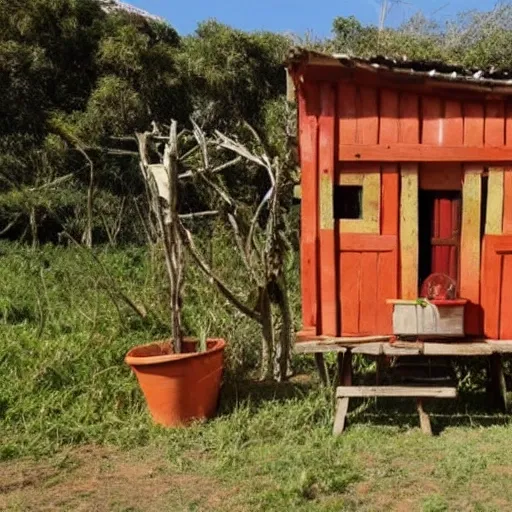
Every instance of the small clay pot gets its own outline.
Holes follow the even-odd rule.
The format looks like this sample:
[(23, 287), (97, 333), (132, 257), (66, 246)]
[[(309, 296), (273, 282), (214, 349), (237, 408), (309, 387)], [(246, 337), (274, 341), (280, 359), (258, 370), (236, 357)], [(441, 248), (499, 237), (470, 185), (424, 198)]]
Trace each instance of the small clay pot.
[(197, 342), (187, 338), (183, 343), (181, 355), (172, 353), (172, 342), (157, 342), (132, 348), (126, 356), (125, 361), (134, 371), (144, 395), (151, 414), (156, 423), (169, 427), (184, 426), (195, 420), (205, 420), (214, 416), (217, 409), (223, 369), (223, 356), (226, 343), (221, 339), (207, 339), (207, 352), (196, 352)]

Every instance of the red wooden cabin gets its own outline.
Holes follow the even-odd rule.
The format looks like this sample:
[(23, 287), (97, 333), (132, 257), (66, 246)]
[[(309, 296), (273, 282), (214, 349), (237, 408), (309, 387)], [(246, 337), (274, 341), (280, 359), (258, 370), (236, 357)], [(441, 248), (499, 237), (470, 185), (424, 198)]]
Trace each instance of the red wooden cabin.
[(304, 335), (348, 336), (387, 335), (392, 333), (392, 308), (387, 299), (417, 299), (422, 281), (431, 274), (438, 272), (450, 275), (456, 281), (458, 296), (467, 299), (464, 330), (466, 336), (512, 340), (512, 75), (471, 71), (443, 65), (381, 59), (366, 60), (294, 50), (287, 66), (296, 87), (299, 111), (302, 215), (301, 240), (301, 269)]

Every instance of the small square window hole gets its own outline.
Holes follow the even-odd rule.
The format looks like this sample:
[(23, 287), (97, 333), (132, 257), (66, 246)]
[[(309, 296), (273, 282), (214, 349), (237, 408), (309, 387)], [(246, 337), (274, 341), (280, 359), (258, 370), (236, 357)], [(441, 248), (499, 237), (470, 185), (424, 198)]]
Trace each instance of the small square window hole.
[(362, 219), (362, 203), (363, 187), (361, 186), (347, 185), (339, 185), (334, 188), (334, 217), (337, 219)]

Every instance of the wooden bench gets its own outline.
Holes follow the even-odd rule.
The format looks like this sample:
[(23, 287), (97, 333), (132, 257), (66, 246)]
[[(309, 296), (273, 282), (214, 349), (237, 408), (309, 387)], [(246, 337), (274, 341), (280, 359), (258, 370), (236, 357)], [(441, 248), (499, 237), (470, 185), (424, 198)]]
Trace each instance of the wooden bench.
[(425, 433), (431, 435), (432, 433), (430, 419), (423, 407), (423, 399), (428, 398), (435, 398), (452, 399), (457, 398), (457, 390), (453, 387), (428, 387), (406, 386), (339, 386), (336, 390), (336, 408), (333, 432), (337, 436), (344, 431), (350, 398), (387, 397), (409, 397), (416, 398), (421, 429)]

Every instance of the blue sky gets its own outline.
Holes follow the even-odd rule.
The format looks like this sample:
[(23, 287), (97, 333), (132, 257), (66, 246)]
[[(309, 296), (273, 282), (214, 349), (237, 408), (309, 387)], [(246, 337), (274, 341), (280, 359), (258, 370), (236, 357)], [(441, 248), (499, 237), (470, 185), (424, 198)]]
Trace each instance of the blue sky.
[[(329, 36), (333, 17), (354, 15), (364, 23), (377, 23), (380, 0), (170, 0), (125, 0), (154, 14), (164, 17), (183, 35), (193, 32), (199, 21), (214, 18), (234, 27), (246, 30), (268, 30), (280, 32), (291, 32), (302, 36), (307, 30), (318, 36)], [(441, 20), (448, 18), (458, 12), (471, 9), (490, 10), (495, 4), (495, 0), (403, 0), (401, 4), (394, 6), (388, 19), (388, 25), (395, 26), (420, 9), (427, 15), (432, 15)]]

